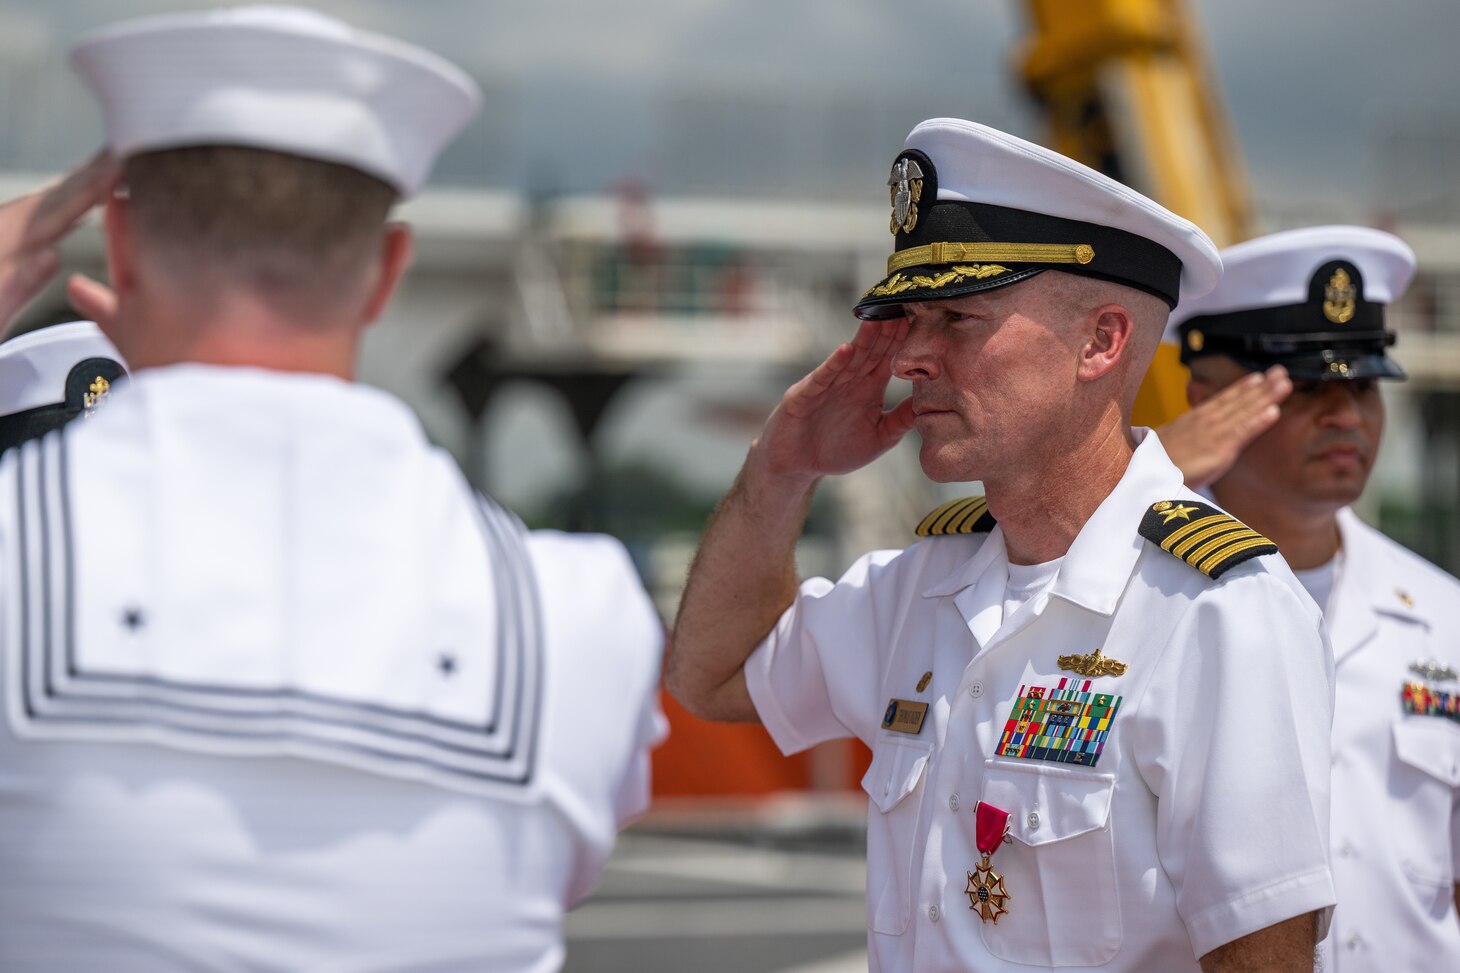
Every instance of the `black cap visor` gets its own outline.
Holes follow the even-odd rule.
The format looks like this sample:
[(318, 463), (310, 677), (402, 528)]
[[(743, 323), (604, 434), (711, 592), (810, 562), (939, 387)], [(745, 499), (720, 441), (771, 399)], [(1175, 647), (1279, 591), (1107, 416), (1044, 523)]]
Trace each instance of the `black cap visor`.
[(31, 439), (40, 437), (51, 431), (64, 425), (79, 413), (69, 408), (66, 403), (57, 403), (0, 417), (0, 452), (13, 448)]
[(1253, 371), (1263, 371), (1275, 364), (1282, 364), (1293, 381), (1328, 381), (1388, 379), (1405, 380), (1407, 376), (1394, 360), (1381, 352), (1364, 351), (1351, 353), (1340, 349), (1329, 349), (1317, 356), (1278, 357), (1262, 360), (1233, 357), (1238, 364)]
[(1200, 328), (1202, 320), (1198, 318), (1182, 325), (1181, 361), (1186, 365), (1196, 358), (1214, 354), (1225, 355), (1249, 370), (1262, 371), (1274, 365), (1281, 364), (1295, 381), (1319, 381), (1371, 379), (1406, 379), (1406, 374), (1386, 353), (1386, 348), (1395, 344), (1396, 333), (1382, 329), (1360, 332), (1337, 332), (1217, 334), (1203, 333)]

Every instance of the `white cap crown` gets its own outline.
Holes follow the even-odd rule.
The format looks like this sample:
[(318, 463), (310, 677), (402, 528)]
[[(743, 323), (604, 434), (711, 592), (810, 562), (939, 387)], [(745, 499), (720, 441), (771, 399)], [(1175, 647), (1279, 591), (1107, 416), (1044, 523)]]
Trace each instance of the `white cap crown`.
[(72, 64), (101, 104), (108, 146), (119, 158), (145, 151), (203, 145), (233, 145), (269, 149), (352, 166), (388, 182), (407, 197), (421, 188), (438, 154), (478, 110), (482, 94), (469, 76), (445, 60), (412, 45), (358, 30), (315, 11), (285, 6), (255, 6), (141, 18), (110, 26), (83, 38), (71, 51)]

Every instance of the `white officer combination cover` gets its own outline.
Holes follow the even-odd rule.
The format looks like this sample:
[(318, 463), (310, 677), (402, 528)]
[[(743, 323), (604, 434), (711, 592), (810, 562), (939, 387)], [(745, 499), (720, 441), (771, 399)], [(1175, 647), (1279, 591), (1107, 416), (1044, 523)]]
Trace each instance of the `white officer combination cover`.
[(561, 913), (593, 889), (618, 827), (647, 806), (647, 750), (663, 733), (655, 702), (662, 631), (621, 547), (610, 539), (527, 533), (510, 513), (473, 495), (448, 457), (428, 444), (410, 411), (384, 393), (328, 377), (179, 365), (144, 373), (96, 419), (31, 443), (0, 460), (0, 655), (0, 875), (0, 969), (53, 970), (508, 968), (548, 972), (562, 963)]

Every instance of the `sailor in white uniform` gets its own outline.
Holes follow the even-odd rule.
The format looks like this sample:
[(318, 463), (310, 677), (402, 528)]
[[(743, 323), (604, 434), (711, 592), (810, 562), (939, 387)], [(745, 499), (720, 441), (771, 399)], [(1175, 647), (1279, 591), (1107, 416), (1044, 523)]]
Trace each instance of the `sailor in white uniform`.
[(1192, 375), (1191, 398), (1198, 406), (1250, 374), (1282, 365), (1295, 386), (1273, 427), (1252, 441), (1209, 490), (1217, 502), (1273, 539), (1325, 614), (1335, 656), (1337, 695), (1333, 732), (1332, 852), (1337, 902), (1325, 968), (1339, 972), (1460, 969), (1460, 919), (1455, 908), (1460, 870), (1460, 582), (1363, 523), (1348, 505), (1358, 499), (1374, 465), (1385, 419), (1378, 381), (1404, 379), (1404, 373), (1385, 352), (1396, 336), (1385, 324), (1385, 309), (1402, 295), (1416, 269), (1412, 250), (1392, 234), (1354, 226), (1321, 226), (1273, 234), (1223, 250), (1226, 273), (1217, 290), (1179, 309), (1173, 323)]
[(391, 203), (419, 187), (439, 150), (474, 113), (479, 94), (465, 74), (427, 53), (299, 9), (245, 8), (124, 23), (82, 41), (73, 60), (101, 105), (127, 191), (107, 204), (108, 259), (117, 302), (112, 332), (135, 374), (100, 414), (12, 450), (0, 464), (0, 962), (4, 971), (365, 970), (554, 971), (564, 962), (563, 912), (594, 889), (619, 828), (648, 804), (648, 750), (663, 733), (655, 701), (663, 631), (621, 545), (609, 538), (526, 532), (513, 515), (475, 493), (402, 402), (351, 380), (358, 334), (382, 309), (410, 251), (408, 231), (385, 220)]
[[(1042, 148), (967, 121), (937, 118), (913, 129), (889, 176), (895, 245), (886, 276), (858, 304), (863, 329), (783, 397), (706, 532), (676, 626), (667, 684), (695, 712), (720, 719), (760, 720), (785, 752), (852, 735), (871, 747), (867, 904), (871, 969), (891, 973), (1059, 969), (1157, 971), (1248, 969), (1309, 971), (1334, 899), (1327, 857), (1331, 660), (1315, 608), (1267, 539), (1188, 492), (1155, 435), (1129, 426), (1130, 407), (1173, 304), (1213, 288), (1222, 270), (1215, 248), (1197, 228), (1117, 183)], [(915, 426), (923, 470), (936, 481), (983, 481), (987, 496), (951, 502), (925, 518), (911, 547), (862, 556), (839, 581), (796, 579), (793, 548), (818, 478), (862, 466)], [(911, 380), (911, 397), (883, 411), (891, 374)]]

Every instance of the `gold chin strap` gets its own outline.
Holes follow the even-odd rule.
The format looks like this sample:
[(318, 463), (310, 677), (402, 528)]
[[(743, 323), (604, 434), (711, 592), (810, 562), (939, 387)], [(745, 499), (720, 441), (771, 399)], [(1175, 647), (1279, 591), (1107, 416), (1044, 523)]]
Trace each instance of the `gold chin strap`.
[(1088, 264), (1095, 258), (1094, 248), (1087, 244), (1064, 245), (1059, 244), (975, 243), (940, 242), (896, 252), (888, 258), (887, 273), (892, 274), (909, 267), (943, 265), (958, 262), (1012, 262), (1058, 264)]

